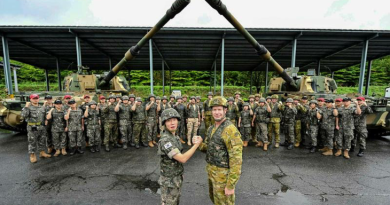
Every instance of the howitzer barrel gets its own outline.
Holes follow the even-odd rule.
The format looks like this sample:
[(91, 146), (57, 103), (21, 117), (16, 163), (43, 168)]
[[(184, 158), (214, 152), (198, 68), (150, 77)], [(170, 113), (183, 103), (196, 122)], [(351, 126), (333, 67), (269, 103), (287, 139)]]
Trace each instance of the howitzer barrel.
[(183, 10), (190, 2), (190, 0), (177, 0), (171, 5), (173, 6), (169, 9), (167, 11), (163, 18), (161, 18), (159, 22), (139, 41), (136, 45), (131, 47), (125, 54), (124, 58), (122, 58), (120, 62), (114, 66), (114, 67), (105, 77), (98, 86), (101, 86), (109, 82), (125, 65), (128, 61), (130, 61), (138, 55), (141, 48), (167, 23)]
[(227, 7), (223, 4), (221, 0), (205, 0), (211, 7), (218, 11), (219, 14), (224, 16), (244, 37), (255, 49), (257, 53), (262, 59), (267, 61), (273, 66), (276, 71), (287, 83), (287, 84), (297, 90), (297, 86), (293, 80), (285, 71), (273, 58), (268, 50), (263, 45), (259, 44), (255, 38), (248, 32), (232, 14), (228, 11)]

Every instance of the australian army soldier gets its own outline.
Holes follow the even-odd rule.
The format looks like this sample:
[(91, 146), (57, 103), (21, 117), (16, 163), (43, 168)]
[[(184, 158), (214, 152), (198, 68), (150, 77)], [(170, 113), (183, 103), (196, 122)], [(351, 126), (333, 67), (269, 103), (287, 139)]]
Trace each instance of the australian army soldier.
[(243, 105), (243, 109), (241, 112), (238, 123), (238, 127), (240, 128), (242, 136), (243, 145), (244, 147), (248, 146), (248, 142), (251, 136), (251, 122), (253, 114), (252, 108), (251, 110), (250, 107), (249, 103), (244, 103)]
[[(201, 151), (206, 152), (206, 158), (209, 183), (209, 194), (212, 202), (217, 205), (231, 205), (235, 203), (235, 195), (234, 191), (241, 174), (242, 160), (242, 142), (240, 134), (236, 127), (230, 121), (226, 119), (226, 113), (227, 111), (226, 106), (227, 102), (226, 99), (220, 96), (216, 96), (211, 100), (209, 105), (212, 109), (212, 114), (216, 124), (213, 125), (207, 130), (206, 135), (205, 143), (202, 143), (199, 148)], [(198, 139), (200, 142), (200, 137), (193, 137), (193, 143), (197, 143)]]
[(67, 155), (66, 148), (67, 142), (67, 138), (65, 132), (66, 123), (65, 118), (66, 110), (63, 109), (62, 102), (61, 100), (56, 100), (54, 103), (54, 108), (51, 109), (48, 113), (46, 118), (52, 123), (51, 131), (53, 139), (53, 144), (56, 151), (54, 155), (56, 157), (60, 155), (62, 152), (62, 155)]
[(96, 102), (92, 100), (88, 104), (85, 108), (86, 108), (84, 115), (85, 121), (89, 121), (86, 123), (87, 129), (88, 143), (91, 152), (94, 153), (95, 151), (100, 152), (101, 141), (101, 137), (100, 132), (101, 134), (101, 128), (100, 111), (97, 106)]
[(148, 146), (146, 142), (147, 140), (145, 127), (146, 121), (146, 112), (145, 107), (142, 103), (142, 99), (139, 97), (136, 98), (136, 103), (131, 107), (133, 118), (133, 137), (135, 145), (135, 146), (138, 150), (140, 146), (140, 139), (142, 142), (142, 146), (147, 147)]
[(22, 116), (27, 123), (28, 141), (28, 151), (30, 155), (30, 159), (31, 163), (35, 163), (37, 160), (35, 153), (38, 149), (41, 158), (49, 158), (52, 156), (45, 153), (46, 145), (46, 140), (44, 123), (45, 119), (45, 112), (39, 104), (39, 95), (35, 94), (30, 94), (30, 102), (27, 102), (21, 113)]
[(187, 127), (187, 132), (188, 130), (187, 137), (187, 143), (190, 147), (191, 145), (191, 140), (192, 134), (197, 135), (197, 131), (200, 124), (200, 111), (199, 107), (196, 103), (196, 101), (195, 96), (191, 96), (190, 99), (190, 101), (186, 107)]
[(357, 100), (356, 107), (360, 107), (361, 112), (357, 117), (355, 121), (355, 129), (357, 136), (356, 134), (356, 139), (354, 139), (354, 145), (356, 146), (358, 142), (360, 146), (359, 152), (356, 156), (363, 157), (364, 153), (364, 151), (366, 148), (366, 140), (368, 136), (367, 125), (366, 123), (367, 115), (373, 113), (371, 107), (367, 106), (367, 104), (364, 97), (358, 97)]
[(76, 151), (83, 155), (84, 151), (82, 149), (82, 143), (85, 142), (85, 138), (83, 137), (84, 123), (83, 113), (81, 109), (77, 107), (76, 103), (74, 99), (71, 99), (69, 102), (70, 108), (68, 109), (66, 114), (64, 118), (67, 120), (67, 124), (66, 128), (68, 132), (70, 149), (70, 155), (74, 155)]
[(118, 126), (117, 119), (117, 115), (115, 111), (116, 103), (116, 98), (114, 95), (110, 95), (108, 103), (104, 110), (101, 111), (106, 115), (104, 131), (105, 129), (104, 141), (105, 149), (108, 153), (110, 150), (109, 145), (111, 140), (113, 143), (115, 148), (116, 147), (121, 147), (118, 143), (118, 129), (117, 124)]
[(157, 124), (158, 118), (157, 120), (158, 109), (160, 105), (160, 102), (158, 105), (156, 102), (156, 98), (154, 94), (150, 94), (152, 95), (149, 95), (149, 101), (147, 105), (146, 104), (147, 122), (148, 140), (149, 144), (148, 142), (149, 147), (155, 147), (153, 146), (158, 144), (156, 142), (157, 138)]
[(126, 150), (128, 146), (127, 145), (128, 142), (131, 141), (132, 137), (131, 138), (132, 132), (132, 124), (130, 120), (131, 116), (131, 106), (129, 102), (129, 97), (127, 96), (123, 96), (122, 98), (123, 102), (121, 101), (117, 104), (114, 111), (119, 113), (119, 128), (121, 135), (122, 139), (121, 140), (123, 145), (123, 149)]
[(299, 147), (302, 140), (301, 130), (303, 126), (302, 127), (302, 123), (304, 120), (304, 116), (306, 116), (307, 109), (306, 108), (304, 105), (300, 104), (300, 99), (297, 95), (293, 100), (294, 100), (293, 107), (295, 107), (297, 111), (297, 113), (295, 117), (295, 142), (293, 142), (295, 147)]
[(205, 130), (209, 130), (208, 129), (212, 124), (214, 124), (214, 122), (211, 112), (211, 108), (209, 107), (209, 103), (213, 96), (213, 93), (211, 92), (209, 92), (207, 96), (209, 98), (203, 103), (204, 113), (202, 115), (204, 116), (205, 128)]
[(319, 123), (322, 118), (322, 112), (321, 110), (317, 108), (317, 101), (315, 100), (311, 100), (309, 105), (310, 107), (307, 113), (307, 124), (309, 135), (311, 142), (311, 147), (310, 152), (313, 153), (316, 151), (317, 141), (319, 130)]
[(162, 103), (160, 103), (159, 116), (159, 121), (160, 131), (160, 135), (162, 135), (162, 133), (164, 130), (165, 129), (163, 124), (162, 123), (161, 115), (163, 111), (169, 108), (171, 108), (170, 103), (169, 105), (168, 100), (166, 96), (163, 96), (162, 99)]
[(292, 98), (288, 98), (286, 101), (286, 105), (283, 113), (286, 130), (285, 136), (287, 140), (288, 144), (288, 145), (287, 149), (289, 150), (293, 149), (295, 140), (295, 121), (297, 113), (297, 109), (293, 106), (293, 102), (294, 102)]
[(338, 123), (338, 112), (336, 108), (334, 107), (333, 103), (333, 99), (327, 99), (326, 102), (326, 107), (323, 112), (322, 123), (322, 127), (324, 128), (326, 140), (325, 141), (324, 148), (320, 150), (323, 151), (322, 155), (328, 156), (332, 156), (333, 154), (334, 139), (334, 135), (335, 129), (339, 128)]
[(278, 103), (278, 96), (276, 95), (272, 95), (271, 104), (270, 103), (271, 111), (270, 118), (271, 116), (270, 122), (268, 125), (268, 139), (271, 144), (273, 140), (273, 134), (275, 134), (275, 147), (277, 148), (279, 147), (280, 139), (280, 125), (282, 112), (284, 109), (284, 105), (280, 103)]
[(160, 157), (160, 174), (159, 183), (161, 187), (161, 204), (171, 205), (175, 205), (179, 204), (180, 198), (181, 190), (183, 179), (184, 168), (182, 164), (187, 162), (194, 153), (199, 146), (203, 139), (199, 138), (192, 148), (185, 153), (182, 154), (183, 148), (179, 138), (176, 134), (176, 131), (178, 127), (178, 122), (180, 121), (181, 117), (177, 111), (171, 108), (167, 108), (161, 113), (162, 122), (165, 128), (165, 132), (163, 132), (160, 140), (158, 144), (158, 154)]
[(186, 109), (184, 105), (182, 103), (182, 97), (180, 96), (177, 97), (177, 102), (174, 107), (174, 108), (179, 114), (183, 120), (181, 120), (179, 124), (177, 133), (180, 138), (181, 143), (185, 143), (184, 139), (186, 138), (185, 127), (185, 120), (183, 119), (186, 119)]
[(267, 124), (269, 123), (270, 119), (269, 117), (271, 112), (271, 109), (269, 105), (264, 98), (260, 98), (259, 103), (259, 104), (254, 112), (253, 118), (252, 121), (252, 126), (256, 126), (256, 134), (258, 142), (255, 147), (259, 147), (263, 146), (263, 150), (267, 152), (269, 142), (268, 141), (268, 133)]
[(234, 102), (234, 98), (232, 97), (231, 97), (229, 98), (228, 99), (227, 112), (226, 116), (232, 123), (234, 125), (237, 127), (237, 124), (236, 119), (239, 117), (240, 113), (238, 107)]
[[(54, 146), (52, 136), (51, 130), (52, 124), (47, 118), (45, 121), (45, 126), (46, 136), (47, 140), (48, 154), (51, 154), (53, 150)], [(43, 108), (46, 114), (47, 115), (49, 111), (53, 108), (54, 108), (53, 99), (51, 95), (47, 95), (44, 97), (45, 101), (43, 105)]]

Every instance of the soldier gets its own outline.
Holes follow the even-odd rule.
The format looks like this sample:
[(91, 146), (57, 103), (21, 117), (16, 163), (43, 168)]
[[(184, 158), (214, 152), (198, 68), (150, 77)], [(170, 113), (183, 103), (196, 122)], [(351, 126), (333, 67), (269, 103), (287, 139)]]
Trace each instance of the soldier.
[(130, 121), (131, 115), (131, 106), (129, 102), (129, 98), (128, 96), (124, 96), (122, 97), (123, 101), (119, 101), (115, 107), (115, 112), (119, 113), (119, 128), (121, 135), (121, 139), (124, 151), (125, 149), (126, 151), (128, 147), (127, 144), (131, 139), (132, 129), (132, 125)]
[(295, 121), (298, 110), (293, 106), (294, 101), (292, 98), (288, 98), (286, 101), (286, 105), (283, 112), (284, 119), (284, 123), (286, 128), (285, 138), (287, 139), (288, 145), (287, 149), (289, 150), (293, 149), (295, 140)]
[(149, 101), (147, 105), (146, 104), (147, 121), (147, 125), (146, 123), (147, 128), (148, 138), (148, 144), (150, 148), (155, 147), (153, 146), (158, 144), (156, 142), (157, 138), (157, 128), (158, 120), (157, 116), (158, 112), (158, 108), (161, 105), (156, 103), (156, 98), (154, 94), (150, 94), (152, 95), (149, 95)]
[(357, 110), (359, 106), (361, 111), (360, 115), (359, 112), (355, 122), (355, 130), (357, 134), (355, 139), (354, 140), (354, 145), (356, 146), (358, 141), (359, 142), (360, 148), (359, 152), (357, 155), (358, 157), (362, 157), (364, 156), (364, 152), (366, 148), (366, 140), (368, 136), (367, 125), (366, 123), (367, 115), (373, 113), (371, 107), (367, 106), (367, 104), (364, 97), (358, 97), (357, 100), (356, 106)]
[(240, 112), (243, 110), (243, 104), (244, 102), (241, 98), (241, 93), (238, 91), (235, 92), (235, 97), (234, 101), (238, 107)]
[(69, 95), (65, 95), (64, 97), (63, 104), (63, 108), (66, 112), (70, 107), (68, 104), (69, 100), (73, 98)]
[(310, 107), (307, 113), (307, 122), (309, 134), (309, 136), (311, 140), (311, 146), (310, 153), (314, 153), (316, 150), (318, 133), (319, 129), (319, 122), (322, 118), (322, 112), (321, 110), (317, 108), (317, 101), (315, 100), (311, 100), (309, 105)]
[[(83, 98), (84, 100), (84, 101), (79, 107), (83, 112), (83, 117), (84, 115), (84, 114), (86, 110), (86, 108), (89, 104), (90, 101), (91, 103), (91, 97), (87, 94), (85, 94)], [(84, 120), (84, 128), (83, 133), (85, 140), (86, 138), (87, 146), (89, 146), (88, 142), (89, 142), (88, 138), (87, 131), (88, 126), (87, 125), (88, 121), (86, 120)]]
[(161, 120), (162, 112), (165, 110), (169, 108), (171, 108), (171, 106), (168, 102), (167, 96), (163, 96), (162, 101), (162, 103), (160, 103), (160, 107), (158, 111), (159, 121), (160, 131), (160, 135), (162, 135), (162, 133), (164, 130), (165, 129), (163, 124), (162, 123), (162, 118)]
[(226, 116), (232, 123), (234, 125), (237, 127), (237, 124), (236, 119), (239, 117), (240, 113), (238, 107), (234, 102), (234, 98), (233, 97), (229, 97), (228, 99), (227, 112)]
[[(235, 203), (235, 187), (241, 175), (242, 159), (242, 142), (240, 134), (236, 127), (228, 120), (226, 118), (226, 114), (227, 110), (226, 105), (226, 99), (220, 96), (216, 96), (211, 100), (209, 105), (212, 109), (212, 114), (216, 124), (213, 125), (207, 130), (205, 142), (198, 146), (200, 150), (207, 153), (206, 156), (207, 168), (209, 183), (209, 193), (211, 201), (215, 204), (226, 204), (230, 205)], [(201, 140), (199, 136), (193, 138), (193, 143), (197, 143)]]
[(266, 98), (266, 102), (269, 104), (271, 104), (272, 99), (271, 96), (267, 96)]
[(344, 109), (343, 104), (343, 100), (342, 98), (338, 98), (336, 99), (335, 100), (335, 107), (338, 111), (339, 125), (338, 129), (336, 126), (334, 137), (334, 144), (337, 151), (335, 154), (335, 156), (339, 156), (342, 154), (343, 144), (343, 134), (344, 130), (343, 123), (343, 113)]
[(301, 130), (303, 126), (302, 125), (303, 120), (304, 116), (306, 116), (307, 109), (306, 108), (304, 105), (300, 104), (300, 98), (297, 96), (295, 96), (293, 100), (294, 101), (293, 106), (294, 107), (296, 108), (297, 112), (296, 116), (295, 117), (295, 142), (293, 142), (295, 147), (299, 147), (302, 140)]
[(132, 106), (131, 111), (132, 109), (133, 121), (134, 125), (133, 126), (133, 137), (136, 149), (140, 149), (140, 140), (142, 141), (142, 145), (147, 148), (146, 140), (147, 142), (145, 125), (146, 123), (146, 112), (145, 107), (142, 103), (142, 99), (139, 97), (136, 98), (136, 103)]
[(209, 92), (207, 97), (209, 98), (205, 101), (204, 101), (203, 105), (204, 111), (202, 115), (204, 116), (205, 128), (206, 132), (207, 131), (209, 127), (213, 124), (214, 124), (213, 118), (211, 112), (211, 107), (209, 107), (209, 103), (213, 96), (213, 93), (211, 92)]
[(200, 135), (200, 130), (201, 124), (204, 118), (204, 112), (203, 103), (201, 102), (201, 98), (200, 96), (196, 96), (196, 103), (199, 107), (200, 113), (201, 114), (200, 123), (197, 133), (197, 135)]
[(260, 102), (261, 95), (259, 94), (255, 94), (255, 103), (258, 105)]
[(119, 94), (117, 94), (116, 97), (116, 101), (115, 102), (117, 103), (122, 100), (122, 96)]
[(338, 112), (336, 108), (334, 107), (333, 103), (333, 99), (327, 99), (326, 102), (326, 107), (323, 112), (322, 122), (322, 126), (325, 132), (326, 139), (325, 144), (325, 148), (322, 150), (325, 152), (321, 153), (326, 156), (332, 156), (333, 154), (333, 149), (334, 141), (333, 143), (335, 129), (339, 126), (338, 123)]
[(188, 96), (187, 95), (183, 95), (182, 98), (182, 103), (186, 108), (188, 104), (188, 103), (187, 99), (188, 101)]
[(187, 143), (190, 147), (191, 145), (191, 140), (192, 134), (197, 135), (198, 128), (200, 124), (200, 119), (201, 115), (200, 114), (200, 110), (196, 102), (195, 96), (192, 96), (191, 95), (189, 104), (186, 106), (186, 110), (187, 132)]
[(83, 113), (81, 109), (77, 107), (76, 103), (74, 99), (71, 99), (68, 103), (70, 106), (64, 118), (67, 120), (67, 124), (66, 129), (68, 132), (70, 148), (70, 155), (75, 155), (76, 151), (81, 154), (85, 153), (84, 152), (82, 148), (82, 143), (86, 141), (85, 140), (82, 133), (84, 129), (84, 122)]
[(105, 130), (104, 139), (105, 151), (109, 152), (110, 150), (110, 141), (114, 144), (113, 147), (121, 148), (122, 146), (118, 144), (118, 130), (117, 115), (115, 111), (116, 103), (116, 98), (114, 95), (110, 95), (108, 99), (109, 100), (107, 106), (101, 111), (105, 114), (106, 118), (104, 130)]
[(238, 123), (238, 127), (240, 128), (242, 137), (243, 144), (244, 148), (248, 146), (248, 142), (251, 137), (251, 121), (253, 114), (252, 108), (251, 110), (250, 107), (249, 102), (248, 104), (247, 102), (243, 104), (243, 109), (241, 112)]
[[(128, 143), (129, 142), (131, 147), (135, 147), (134, 137), (133, 133), (134, 123), (133, 125), (133, 120), (132, 111), (130, 114), (130, 123), (132, 127), (132, 132), (130, 134), (130, 138), (128, 139)], [(129, 103), (131, 107), (137, 102), (135, 102), (136, 96), (134, 94), (130, 94), (129, 97)]]
[[(255, 96), (250, 94), (249, 99), (250, 110), (255, 111), (258, 105), (255, 101)], [(251, 138), (252, 142), (256, 143), (256, 144), (258, 143), (256, 135), (256, 127), (252, 126), (251, 129)]]
[(89, 121), (86, 123), (87, 129), (87, 133), (90, 150), (92, 153), (99, 152), (100, 152), (101, 138), (100, 131), (101, 133), (101, 127), (100, 112), (98, 108), (97, 109), (97, 104), (96, 102), (92, 100), (85, 106), (86, 110), (85, 109), (84, 115), (85, 121)]
[(38, 150), (40, 153), (40, 158), (49, 158), (52, 156), (45, 153), (46, 144), (45, 127), (44, 128), (45, 113), (43, 109), (39, 104), (39, 95), (35, 94), (30, 94), (30, 102), (27, 102), (25, 106), (22, 111), (21, 115), (27, 123), (28, 141), (28, 150), (30, 157), (30, 163), (36, 163), (37, 159), (35, 153)]
[(51, 130), (52, 124), (47, 118), (46, 120), (46, 116), (51, 109), (54, 108), (53, 100), (51, 95), (46, 95), (44, 98), (45, 102), (44, 100), (43, 108), (45, 112), (45, 133), (47, 142), (47, 146), (48, 150), (47, 153), (50, 154), (53, 152), (54, 145), (53, 142)]
[[(319, 135), (319, 147), (324, 147), (318, 151), (324, 151), (326, 150), (325, 146), (326, 138), (326, 132), (323, 126), (322, 119), (320, 122), (320, 127), (318, 137)], [(318, 98), (317, 101), (317, 108), (319, 109), (324, 113), (326, 109), (325, 103), (325, 99), (323, 98)]]
[[(180, 114), (181, 118), (182, 119), (186, 119), (186, 108), (182, 103), (182, 97), (180, 96), (177, 97), (177, 102), (174, 106), (173, 108)], [(186, 136), (185, 129), (185, 120), (181, 120), (179, 124), (178, 131), (178, 135), (180, 138), (180, 142), (183, 144), (185, 144), (185, 142), (184, 140)]]
[(257, 142), (256, 147), (260, 147), (263, 146), (263, 150), (266, 151), (268, 150), (268, 143), (269, 145), (268, 138), (268, 131), (267, 124), (270, 120), (270, 117), (271, 109), (269, 105), (266, 101), (265, 98), (260, 98), (259, 103), (254, 113), (252, 121), (252, 127), (256, 127), (256, 133), (258, 144)]
[(271, 103), (269, 104), (271, 108), (271, 112), (270, 117), (271, 117), (270, 122), (268, 125), (268, 140), (271, 144), (273, 140), (273, 134), (275, 134), (275, 148), (277, 148), (279, 147), (280, 139), (280, 128), (281, 116), (282, 112), (284, 109), (284, 105), (280, 103), (277, 102), (278, 98), (278, 96), (276, 95), (272, 95)]
[(67, 155), (66, 148), (67, 142), (67, 138), (65, 132), (66, 122), (64, 117), (66, 112), (63, 108), (62, 105), (62, 101), (57, 99), (54, 103), (54, 108), (51, 109), (48, 113), (46, 117), (46, 119), (50, 121), (52, 125), (51, 130), (52, 135), (54, 148), (56, 151), (54, 155), (56, 157), (60, 155), (62, 153), (63, 156)]
[(98, 108), (100, 112), (100, 119), (101, 123), (100, 134), (102, 140), (106, 139), (105, 138), (105, 133), (104, 128), (106, 123), (107, 115), (102, 111), (108, 106), (108, 102), (107, 104), (105, 96), (101, 95), (99, 98)]
[(303, 96), (301, 100), (301, 104), (303, 105), (306, 110), (306, 112), (305, 114), (301, 116), (301, 143), (299, 144), (304, 144), (304, 146), (306, 141), (309, 137), (309, 134), (307, 125), (308, 123), (307, 115), (307, 111), (308, 111), (310, 107), (309, 108), (308, 98), (307, 96)]
[(177, 137), (176, 133), (178, 126), (178, 121), (180, 121), (181, 117), (177, 111), (171, 108), (166, 108), (162, 113), (162, 123), (166, 130), (166, 132), (163, 132), (160, 140), (158, 143), (158, 153), (157, 153), (160, 157), (160, 177), (158, 181), (160, 185), (161, 191), (161, 204), (179, 204), (184, 170), (183, 164), (187, 162), (195, 152), (199, 146), (202, 141), (201, 137), (190, 149), (182, 155), (183, 148), (178, 136)]
[(172, 95), (171, 94), (169, 103), (172, 108), (174, 107), (175, 103), (175, 97), (176, 96)]

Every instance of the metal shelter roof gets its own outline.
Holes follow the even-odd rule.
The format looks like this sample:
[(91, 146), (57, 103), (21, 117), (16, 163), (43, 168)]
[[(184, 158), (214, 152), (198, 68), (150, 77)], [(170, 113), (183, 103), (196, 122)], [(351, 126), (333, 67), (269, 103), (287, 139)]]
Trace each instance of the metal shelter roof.
[[(56, 58), (60, 58), (60, 69), (77, 68), (76, 43), (75, 38), (77, 34), (81, 42), (82, 64), (96, 70), (109, 70), (109, 58), (112, 58), (112, 67), (121, 59), (129, 48), (134, 45), (147, 33), (150, 28), (142, 27), (113, 27), (59, 26), (0, 26), (0, 35), (6, 36), (9, 42), (9, 53), (11, 59), (47, 69), (56, 69)], [(290, 67), (291, 63), (292, 45), (293, 40), (297, 38), (296, 66), (304, 70), (311, 68), (317, 68), (317, 61), (321, 59), (321, 70), (325, 71), (342, 69), (352, 65), (360, 64), (362, 54), (363, 42), (369, 38), (368, 59), (373, 60), (390, 54), (390, 30), (351, 30), (329, 29), (287, 29), (251, 28), (247, 30), (262, 44), (265, 45), (279, 64), (285, 68)], [(225, 71), (253, 71), (265, 70), (266, 64), (262, 62), (248, 42), (234, 28), (187, 28), (171, 27), (162, 29), (153, 39), (153, 61), (155, 70), (161, 69), (162, 55), (171, 70), (195, 70), (208, 71), (212, 69), (213, 62), (217, 58), (217, 66), (220, 66), (220, 51), (222, 38), (225, 37)], [(127, 64), (127, 69), (136, 70), (149, 70), (149, 48), (146, 44), (137, 58)], [(1, 49), (1, 57), (4, 51)]]

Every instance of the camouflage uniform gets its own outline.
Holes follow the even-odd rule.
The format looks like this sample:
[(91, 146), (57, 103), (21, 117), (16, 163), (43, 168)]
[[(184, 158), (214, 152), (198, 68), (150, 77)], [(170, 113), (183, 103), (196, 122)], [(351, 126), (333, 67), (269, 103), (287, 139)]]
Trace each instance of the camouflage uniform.
[(55, 107), (54, 110), (52, 112), (52, 119), (50, 120), (52, 124), (51, 131), (53, 139), (53, 143), (55, 151), (56, 150), (65, 149), (67, 144), (67, 137), (65, 132), (66, 122), (64, 118), (64, 117), (66, 114), (66, 109), (65, 111), (62, 107), (61, 110), (57, 110)]
[[(47, 125), (45, 125), (45, 133), (47, 141), (47, 147), (51, 148), (52, 147), (54, 146), (53, 142), (53, 138), (51, 130), (52, 124), (53, 123), (49, 120), (47, 120)], [(54, 104), (50, 105), (47, 105), (43, 106), (43, 108), (45, 112), (45, 118), (46, 120), (46, 116), (51, 109), (54, 108)]]
[(281, 117), (281, 113), (284, 108), (284, 105), (277, 103), (279, 102), (273, 103), (272, 102), (268, 105), (270, 105), (271, 111), (270, 118), (271, 116), (270, 122), (268, 125), (268, 140), (271, 144), (273, 140), (273, 135), (275, 132), (275, 143), (280, 143), (280, 127)]
[(104, 145), (108, 146), (110, 141), (117, 145), (118, 141), (118, 128), (117, 115), (115, 111), (116, 103), (114, 103), (110, 105), (106, 105), (108, 106), (104, 108), (103, 113), (105, 114), (106, 118), (104, 130), (105, 130), (104, 138), (103, 143)]
[(44, 123), (45, 117), (45, 110), (40, 106), (33, 106), (32, 104), (28, 107), (24, 107), (21, 114), (24, 119), (27, 123), (28, 141), (28, 150), (29, 154), (32, 154), (38, 151), (40, 152), (45, 150), (46, 146), (46, 139)]
[(208, 163), (206, 169), (208, 173), (209, 187), (209, 195), (212, 202), (217, 205), (231, 205), (235, 203), (235, 195), (226, 196), (224, 191), (226, 187), (231, 190), (234, 189), (241, 175), (242, 159), (242, 147), (243, 143), (239, 132), (235, 126), (228, 120), (224, 120), (216, 129), (215, 124), (209, 128), (206, 134), (205, 142), (201, 144), (199, 148), (201, 151), (206, 152), (206, 162)]
[[(150, 109), (146, 111), (147, 115), (147, 125), (146, 123), (148, 136), (148, 141), (156, 141), (157, 135), (157, 104), (155, 101), (154, 103), (150, 108)], [(150, 105), (151, 102), (149, 102), (146, 106), (146, 107)]]
[(85, 142), (85, 138), (83, 137), (82, 128), (83, 111), (81, 109), (77, 108), (76, 110), (71, 110), (70, 113), (68, 121), (68, 130), (69, 142), (70, 148), (75, 148), (77, 145), (78, 149), (82, 147), (82, 143)]
[(286, 131), (285, 136), (288, 142), (291, 144), (295, 142), (295, 121), (297, 113), (297, 109), (296, 108), (292, 106), (291, 108), (287, 106), (285, 106), (285, 108), (283, 112), (285, 127), (286, 125)]
[(319, 125), (320, 123), (317, 117), (317, 112), (321, 114), (322, 116), (322, 111), (316, 107), (317, 108), (313, 109), (310, 108), (307, 113), (307, 117), (308, 129), (312, 147), (316, 147), (317, 145), (317, 140), (319, 129)]
[(208, 129), (213, 123), (214, 125), (214, 118), (212, 117), (211, 108), (209, 105), (209, 101), (211, 100), (207, 99), (203, 104), (205, 121), (205, 130), (209, 130)]
[(192, 142), (191, 141), (192, 134), (196, 135), (198, 130), (199, 121), (199, 117), (200, 111), (198, 105), (189, 103), (187, 106), (186, 114), (187, 120), (187, 138), (188, 142)]
[(133, 119), (133, 124), (134, 122), (133, 131), (133, 139), (135, 144), (138, 145), (139, 145), (141, 139), (142, 143), (146, 143), (147, 141), (145, 125), (146, 119), (146, 113), (145, 106), (141, 104), (140, 106), (136, 105), (136, 109), (133, 111), (132, 109)]
[(101, 145), (101, 134), (100, 136), (101, 128), (99, 123), (100, 119), (100, 113), (98, 109), (93, 109), (89, 108), (88, 111), (88, 117), (84, 120), (88, 122), (86, 123), (87, 129), (88, 143), (90, 147), (97, 146)]
[(242, 141), (249, 141), (251, 138), (251, 129), (252, 129), (251, 125), (251, 121), (252, 117), (251, 116), (249, 108), (248, 110), (242, 110), (240, 115), (241, 121), (240, 129), (242, 137)]
[(105, 140), (105, 127), (107, 119), (107, 113), (104, 112), (105, 108), (108, 107), (108, 103), (104, 103), (104, 104), (99, 103), (98, 106), (100, 113), (100, 117), (101, 123), (100, 128), (101, 126), (100, 133), (101, 139)]
[(310, 109), (309, 104), (302, 104), (306, 110), (306, 113), (301, 116), (301, 140), (300, 142), (304, 143), (309, 137), (310, 139), (309, 129), (308, 131), (309, 127), (307, 126), (308, 124), (308, 117), (307, 113), (309, 109)]
[(360, 148), (360, 150), (365, 150), (366, 148), (366, 140), (368, 136), (367, 124), (366, 119), (368, 114), (372, 114), (374, 112), (373, 111), (370, 106), (362, 105), (360, 107), (361, 111), (361, 115), (357, 115), (355, 122), (355, 127), (356, 135), (353, 143), (356, 147), (357, 143), (358, 142), (359, 142)]
[(354, 123), (354, 118), (356, 111), (355, 107), (350, 106), (348, 107), (342, 107), (338, 108), (339, 126), (339, 130), (336, 130), (335, 133), (336, 149), (341, 150), (341, 149), (348, 150), (351, 148), (351, 140), (352, 142), (354, 136), (353, 133), (354, 128), (355, 130)]
[(336, 108), (325, 108), (323, 112), (322, 125), (323, 131), (324, 129), (325, 142), (324, 146), (325, 146), (332, 150), (333, 148), (333, 144), (334, 134), (336, 123), (336, 118), (333, 114), (333, 110)]
[(160, 140), (158, 143), (158, 153), (157, 153), (160, 157), (160, 177), (158, 181), (160, 185), (161, 191), (161, 200), (162, 204), (179, 204), (184, 170), (183, 164), (173, 159), (174, 156), (182, 152), (183, 148), (178, 136), (174, 136), (171, 132), (163, 132)]
[[(319, 134), (319, 141), (320, 139), (319, 144), (321, 146), (325, 146), (326, 142), (326, 132), (324, 124), (323, 126), (323, 122), (321, 119), (320, 123), (319, 132), (318, 136)], [(325, 105), (321, 107), (319, 106), (318, 105), (318, 110), (319, 108), (322, 112), (324, 114), (326, 110), (326, 106)]]
[(237, 127), (237, 123), (236, 120), (237, 118), (240, 114), (239, 110), (237, 105), (233, 103), (232, 105), (228, 104), (227, 106), (227, 110), (226, 117), (229, 118), (229, 119), (232, 123), (234, 125)]
[(133, 105), (127, 104), (121, 104), (119, 108), (119, 128), (121, 135), (122, 139), (121, 137), (122, 144), (126, 144), (132, 140), (132, 131), (131, 112), (131, 106)]
[[(251, 138), (253, 142), (257, 142), (256, 129), (255, 125), (254, 127), (251, 127)], [(254, 112), (256, 109), (258, 105), (256, 102), (252, 102), (254, 103), (249, 103), (250, 105), (250, 109)]]
[(267, 110), (267, 106), (265, 105), (263, 106), (258, 106), (255, 111), (254, 113), (256, 120), (255, 118), (255, 123), (257, 140), (262, 142), (266, 144), (268, 144), (268, 133), (267, 124), (270, 120), (269, 116), (269, 112)]
[(186, 119), (186, 109), (184, 105), (182, 104), (178, 104), (174, 106), (174, 108), (180, 115), (182, 120), (179, 123), (177, 130), (178, 135), (181, 139), (185, 140), (186, 136), (185, 129), (185, 120), (183, 119)]

